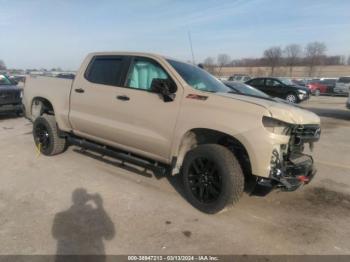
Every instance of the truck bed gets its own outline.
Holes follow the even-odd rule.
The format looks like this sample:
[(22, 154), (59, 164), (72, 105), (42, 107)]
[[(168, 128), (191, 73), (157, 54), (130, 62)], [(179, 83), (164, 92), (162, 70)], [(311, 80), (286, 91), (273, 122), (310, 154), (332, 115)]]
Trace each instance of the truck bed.
[(74, 80), (51, 77), (33, 76), (28, 76), (26, 80), (24, 88), (24, 99), (23, 103), (25, 107), (26, 115), (29, 119), (32, 119), (31, 110), (32, 104), (35, 98), (40, 98), (45, 99), (52, 102), (54, 111), (57, 112), (56, 117), (57, 122), (60, 127), (65, 127), (64, 129), (71, 128), (68, 120), (69, 110), (69, 102), (70, 94), (72, 86)]

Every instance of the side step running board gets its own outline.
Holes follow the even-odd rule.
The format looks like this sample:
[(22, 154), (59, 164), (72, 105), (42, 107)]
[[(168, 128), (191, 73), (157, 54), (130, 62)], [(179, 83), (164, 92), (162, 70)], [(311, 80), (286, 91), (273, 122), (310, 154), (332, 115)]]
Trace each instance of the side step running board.
[(102, 145), (83, 139), (72, 136), (68, 136), (67, 139), (70, 144), (78, 146), (84, 149), (90, 150), (99, 153), (103, 155), (109, 156), (126, 162), (132, 164), (148, 169), (154, 172), (156, 176), (162, 176), (167, 175), (169, 171), (169, 167), (163, 164), (159, 164), (159, 163), (151, 160), (147, 160), (136, 156), (129, 153), (125, 152), (106, 146)]

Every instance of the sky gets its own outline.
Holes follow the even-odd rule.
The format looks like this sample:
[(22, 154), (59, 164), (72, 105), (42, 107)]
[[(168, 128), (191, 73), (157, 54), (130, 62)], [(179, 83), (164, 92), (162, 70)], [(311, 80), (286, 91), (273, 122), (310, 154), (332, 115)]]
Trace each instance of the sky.
[(215, 57), (222, 53), (229, 54), (232, 59), (260, 57), (266, 48), (296, 43), (304, 46), (310, 41), (321, 41), (327, 45), (327, 55), (350, 55), (350, 0), (200, 0), (35, 0), (0, 0), (0, 57), (9, 68), (47, 68), (60, 67), (66, 70), (76, 70), (87, 53), (97, 51), (137, 51), (157, 53), (186, 61), (191, 59), (191, 52), (188, 35), (189, 31), (192, 39), (195, 61), (199, 62), (209, 56)]

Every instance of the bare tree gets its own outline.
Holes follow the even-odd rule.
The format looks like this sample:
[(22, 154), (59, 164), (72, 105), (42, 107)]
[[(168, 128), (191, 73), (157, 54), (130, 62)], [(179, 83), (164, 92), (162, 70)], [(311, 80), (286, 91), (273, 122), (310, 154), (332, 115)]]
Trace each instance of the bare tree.
[(274, 47), (272, 47), (265, 50), (263, 55), (266, 60), (267, 64), (271, 67), (271, 74), (273, 77), (274, 73), (275, 67), (279, 65), (282, 55), (282, 50), (280, 47), (276, 46)]
[(305, 55), (306, 61), (309, 67), (309, 75), (310, 77), (313, 73), (315, 65), (319, 65), (321, 63), (322, 57), (326, 56), (325, 55), (326, 47), (325, 43), (315, 41), (317, 42), (312, 42), (307, 45), (305, 49)]
[(215, 74), (215, 62), (214, 58), (210, 57), (207, 57), (203, 62), (203, 64), (205, 68), (209, 73), (214, 74)]
[(300, 45), (296, 44), (289, 44), (291, 45), (287, 45), (284, 49), (284, 52), (287, 66), (289, 66), (289, 72), (290, 76), (292, 76), (293, 70), (293, 68), (297, 63), (302, 54), (302, 49)]
[(231, 59), (229, 55), (225, 54), (219, 54), (217, 58), (217, 63), (219, 67), (219, 71), (218, 74), (221, 75), (221, 70), (223, 66), (227, 66), (230, 63)]
[(6, 70), (6, 66), (3, 60), (0, 60), (0, 70)]
[(346, 65), (347, 61), (346, 63), (346, 56), (344, 55), (340, 55), (339, 58), (339, 64), (342, 65)]

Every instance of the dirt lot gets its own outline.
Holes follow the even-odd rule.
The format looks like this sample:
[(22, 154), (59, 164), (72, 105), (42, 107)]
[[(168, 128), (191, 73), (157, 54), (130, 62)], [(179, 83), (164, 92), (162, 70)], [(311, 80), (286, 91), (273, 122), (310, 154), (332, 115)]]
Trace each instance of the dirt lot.
[[(316, 144), (314, 153), (318, 170), (318, 174), (312, 183), (297, 192), (289, 193), (274, 192), (265, 197), (250, 196), (245, 195), (238, 205), (228, 212), (215, 215), (204, 215), (188, 204), (181, 195), (181, 190), (175, 179), (154, 176), (136, 169), (120, 165), (118, 161), (84, 153), (73, 147), (64, 154), (50, 158), (38, 155), (32, 140), (31, 125), (26, 119), (0, 116), (0, 164), (1, 168), (0, 181), (0, 254), (54, 254), (60, 252), (121, 254), (263, 254), (350, 254), (350, 111), (344, 108), (346, 98), (332, 97), (313, 97), (304, 106), (319, 114), (322, 118), (322, 132), (321, 141)], [(89, 200), (88, 207), (81, 204)], [(72, 200), (76, 203), (73, 207)], [(93, 194), (99, 194), (101, 198)]]

